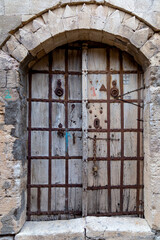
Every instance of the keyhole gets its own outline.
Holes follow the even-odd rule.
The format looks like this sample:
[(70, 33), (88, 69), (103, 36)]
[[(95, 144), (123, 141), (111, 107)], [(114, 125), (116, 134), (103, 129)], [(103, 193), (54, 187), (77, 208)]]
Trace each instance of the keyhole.
[(94, 126), (96, 129), (100, 127), (100, 121), (97, 117), (94, 121)]

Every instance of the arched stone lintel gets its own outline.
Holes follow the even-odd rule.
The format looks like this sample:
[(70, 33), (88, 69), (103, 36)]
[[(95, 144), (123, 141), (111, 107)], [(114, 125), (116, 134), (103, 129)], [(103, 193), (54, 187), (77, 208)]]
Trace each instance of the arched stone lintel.
[(134, 17), (121, 11), (105, 6), (92, 4), (88, 5), (82, 4), (84, 5), (71, 6), (67, 6), (53, 10), (43, 14), (24, 26), (18, 29), (16, 33), (12, 35), (10, 39), (6, 43), (3, 48), (3, 50), (14, 58), (20, 63), (26, 63), (31, 62), (31, 59), (36, 61), (50, 51), (63, 44), (79, 40), (90, 40), (105, 43), (119, 48), (131, 54), (140, 65), (145, 69), (150, 63), (155, 64), (154, 60), (154, 56), (156, 56), (156, 62), (159, 62), (159, 55), (157, 55), (160, 50), (159, 41), (160, 43), (160, 35), (157, 33), (154, 34), (153, 30)]

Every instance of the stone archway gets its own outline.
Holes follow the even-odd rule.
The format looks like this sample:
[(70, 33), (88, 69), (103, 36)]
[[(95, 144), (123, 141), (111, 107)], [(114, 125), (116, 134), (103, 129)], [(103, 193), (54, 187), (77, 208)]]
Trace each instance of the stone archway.
[[(104, 43), (115, 46), (131, 54), (135, 59), (143, 68), (145, 72), (145, 82), (146, 86), (145, 95), (145, 106), (144, 110), (145, 114), (144, 129), (145, 139), (144, 143), (145, 159), (145, 217), (152, 229), (160, 230), (158, 202), (160, 198), (159, 187), (159, 174), (158, 170), (159, 144), (158, 140), (159, 116), (157, 113), (159, 110), (159, 84), (158, 80), (160, 65), (160, 35), (144, 23), (135, 17), (127, 13), (106, 6), (93, 4), (86, 4), (74, 6), (66, 6), (49, 11), (31, 21), (14, 32), (10, 38), (8, 39), (0, 52), (0, 65), (2, 70), (2, 83), (3, 89), (12, 91), (14, 96), (10, 99), (1, 98), (1, 115), (3, 127), (1, 131), (2, 141), (1, 151), (2, 151), (4, 170), (2, 174), (4, 194), (4, 199), (1, 204), (7, 207), (2, 209), (1, 228), (1, 234), (13, 234), (18, 232), (24, 223), (26, 218), (25, 208), (26, 208), (25, 198), (26, 174), (26, 140), (25, 135), (26, 131), (25, 116), (26, 108), (25, 85), (25, 78), (27, 69), (33, 65), (36, 61), (60, 45), (79, 40), (90, 40)], [(10, 196), (5, 193), (11, 185)], [(5, 143), (8, 147), (8, 153), (5, 152)]]

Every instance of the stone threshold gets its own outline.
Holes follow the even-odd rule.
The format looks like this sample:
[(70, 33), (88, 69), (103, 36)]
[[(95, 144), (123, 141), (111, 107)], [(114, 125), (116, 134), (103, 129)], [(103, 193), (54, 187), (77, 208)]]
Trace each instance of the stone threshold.
[(87, 217), (83, 218), (68, 220), (45, 221), (39, 222), (31, 221), (33, 222), (26, 222), (21, 231), (21, 232), (16, 235), (15, 240), (89, 240), (87, 239), (94, 240), (111, 240), (115, 239), (120, 240), (153, 240), (155, 236), (148, 225), (145, 219), (136, 218), (130, 217)]

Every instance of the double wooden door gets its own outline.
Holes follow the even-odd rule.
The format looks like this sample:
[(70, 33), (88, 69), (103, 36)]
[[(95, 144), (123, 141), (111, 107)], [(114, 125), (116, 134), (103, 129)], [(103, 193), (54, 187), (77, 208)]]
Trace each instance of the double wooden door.
[(129, 55), (115, 48), (100, 44), (92, 43), (73, 43), (55, 50), (41, 60), (30, 70), (28, 84), (28, 204), (27, 211), (29, 220), (65, 219), (90, 215), (101, 216), (124, 215), (143, 215), (143, 133), (143, 85), (141, 69)]

